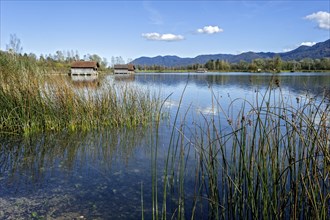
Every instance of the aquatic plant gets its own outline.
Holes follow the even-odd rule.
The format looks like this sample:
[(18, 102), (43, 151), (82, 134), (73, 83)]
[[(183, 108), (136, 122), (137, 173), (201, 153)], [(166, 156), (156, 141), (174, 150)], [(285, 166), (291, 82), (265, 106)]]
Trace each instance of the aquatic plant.
[[(163, 188), (162, 215), (153, 215), (154, 219), (174, 217), (181, 219), (189, 218), (194, 219), (206, 218), (211, 219), (303, 219), (307, 218), (326, 219), (329, 215), (330, 188), (329, 183), (330, 147), (330, 134), (329, 130), (330, 104), (326, 96), (321, 99), (309, 95), (298, 97), (288, 97), (282, 92), (279, 80), (275, 78), (270, 81), (267, 91), (263, 94), (257, 91), (255, 100), (251, 102), (244, 99), (233, 100), (230, 108), (234, 105), (242, 106), (237, 113), (229, 109), (223, 109), (217, 96), (212, 92), (214, 107), (221, 117), (201, 115), (204, 120), (187, 124), (184, 119), (179, 124), (177, 115), (172, 126), (173, 130), (170, 143), (162, 179), (164, 183)], [(194, 194), (189, 196), (184, 192), (187, 186), (184, 177), (191, 176), (191, 170), (186, 167), (187, 163), (194, 164), (195, 173)], [(171, 196), (176, 198), (173, 203), (176, 207), (174, 211), (166, 209), (168, 201), (166, 197)], [(186, 156), (191, 150), (195, 154), (194, 158)], [(153, 178), (153, 185), (157, 184), (157, 178)], [(154, 212), (160, 211), (155, 207)]]
[(151, 123), (152, 120), (157, 118), (160, 100), (159, 96), (137, 88), (133, 88), (126, 85), (116, 86), (112, 84), (105, 85), (100, 88), (92, 88), (86, 87), (82, 89), (76, 88), (69, 81), (66, 76), (50, 77), (38, 73), (42, 70), (15, 56), (0, 56), (0, 61), (2, 65), (0, 77), (0, 116), (1, 114), (0, 131), (1, 134), (28, 134), (37, 132), (66, 130), (70, 131), (98, 129), (120, 127), (135, 127)]

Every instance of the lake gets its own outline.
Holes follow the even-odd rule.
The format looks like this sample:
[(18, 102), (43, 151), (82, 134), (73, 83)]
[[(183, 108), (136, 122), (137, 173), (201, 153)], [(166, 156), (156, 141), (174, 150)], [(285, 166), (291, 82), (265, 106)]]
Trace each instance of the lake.
[[(180, 187), (180, 175), (174, 175), (175, 180), (166, 182), (165, 185), (174, 185), (173, 189), (168, 191), (168, 196), (166, 202), (168, 219), (177, 213), (178, 199), (184, 195), (184, 217), (189, 218), (192, 213), (192, 200), (196, 195), (196, 169), (198, 161), (193, 143), (200, 141), (193, 136), (201, 131), (195, 128), (211, 121), (224, 132), (231, 131), (233, 122), (237, 122), (237, 117), (246, 117), (254, 110), (252, 105), (262, 102), (267, 91), (273, 91), (267, 106), (276, 106), (280, 95), (282, 101), (280, 105), (286, 104), (299, 109), (301, 104), (314, 100), (321, 106), (325, 92), (329, 102), (330, 94), (330, 73), (282, 73), (274, 75), (269, 73), (138, 73), (134, 75), (107, 75), (91, 87), (78, 86), (77, 89), (92, 89), (109, 84), (126, 85), (149, 91), (151, 94), (160, 95), (164, 101), (163, 106), (163, 119), (158, 126), (153, 125), (134, 129), (123, 128), (119, 129), (94, 131), (86, 133), (72, 133), (68, 132), (39, 134), (29, 137), (1, 137), (0, 154), (0, 219), (80, 219), (139, 219), (143, 217), (150, 220), (153, 216), (152, 209), (156, 191), (158, 195), (159, 209), (163, 206), (164, 179), (168, 177), (164, 173), (169, 151), (176, 167), (171, 171), (184, 169), (184, 181)], [(202, 201), (200, 207), (194, 212), (197, 219), (208, 219), (209, 215), (208, 201)], [(177, 141), (182, 141), (183, 151), (171, 146)], [(182, 157), (179, 152), (183, 155), (185, 163), (182, 165), (176, 158)], [(232, 153), (231, 148), (225, 148), (228, 159)], [(325, 120), (328, 127), (330, 124), (330, 117)], [(220, 172), (217, 180), (222, 183)], [(207, 196), (208, 192), (201, 191), (201, 194)], [(314, 121), (322, 120), (316, 115)], [(217, 128), (212, 127), (210, 134)], [(269, 87), (271, 79), (274, 83)], [(157, 189), (153, 186), (157, 181)], [(176, 134), (172, 135), (173, 127)], [(184, 131), (184, 136), (179, 137)]]

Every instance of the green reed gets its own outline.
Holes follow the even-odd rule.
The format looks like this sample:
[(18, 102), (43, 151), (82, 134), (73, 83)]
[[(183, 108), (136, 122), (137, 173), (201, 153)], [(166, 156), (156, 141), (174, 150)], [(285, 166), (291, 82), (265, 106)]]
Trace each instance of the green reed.
[(107, 127), (135, 127), (148, 124), (157, 117), (159, 106), (159, 96), (152, 94), (148, 91), (143, 91), (137, 88), (132, 88), (126, 85), (118, 86), (111, 84), (104, 85), (97, 88), (83, 87), (85, 88), (75, 88), (73, 84), (65, 77), (49, 78), (39, 72), (43, 72), (39, 68), (21, 60), (15, 56), (1, 56), (0, 61), (2, 65), (0, 79), (0, 113), (1, 117), (0, 128), (0, 133), (5, 134), (25, 134), (55, 130), (55, 131), (64, 130), (72, 131), (81, 130), (101, 129)]
[[(242, 99), (233, 100), (231, 106), (237, 105), (241, 106), (240, 110), (236, 113), (230, 109), (223, 109), (216, 95), (212, 92), (214, 106), (222, 118), (202, 116), (203, 121), (187, 125), (184, 119), (179, 125), (176, 117), (171, 138), (178, 141), (170, 141), (169, 149), (165, 166), (163, 213), (169, 213), (166, 209), (166, 192), (177, 190), (175, 214), (177, 219), (206, 217), (212, 219), (307, 219), (326, 219), (329, 215), (330, 186), (329, 182), (330, 160), (330, 134), (329, 130), (330, 104), (329, 100), (325, 95), (323, 99), (318, 101), (308, 94), (304, 97), (287, 98), (281, 88), (279, 80), (273, 79), (265, 93), (256, 92), (256, 99), (252, 102)], [(185, 185), (184, 176), (189, 174), (181, 167), (193, 160), (195, 172), (195, 186), (193, 195), (182, 197)], [(194, 149), (195, 159), (182, 156), (186, 151), (187, 147)], [(169, 174), (177, 179), (171, 184), (167, 184)], [(162, 219), (167, 217), (163, 214)], [(174, 154), (178, 150), (179, 154)]]

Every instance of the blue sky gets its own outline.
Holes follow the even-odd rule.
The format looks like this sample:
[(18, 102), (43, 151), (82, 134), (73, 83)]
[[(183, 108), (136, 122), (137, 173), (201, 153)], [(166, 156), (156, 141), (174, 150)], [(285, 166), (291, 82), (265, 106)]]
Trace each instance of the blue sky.
[(10, 38), (10, 34), (15, 34), (21, 41), (23, 52), (39, 54), (54, 54), (58, 50), (77, 50), (81, 56), (85, 54), (96, 54), (109, 60), (114, 56), (121, 56), (126, 60), (130, 58), (134, 59), (141, 56), (174, 55), (182, 57), (193, 57), (203, 54), (215, 54), (219, 53), (234, 54), (250, 51), (261, 52), (282, 52), (294, 49), (303, 44), (311, 45), (316, 42), (324, 41), (330, 38), (330, 4), (328, 0), (280, 1), (168, 1), (36, 1), (17, 1), (1, 0), (1, 50), (5, 50)]

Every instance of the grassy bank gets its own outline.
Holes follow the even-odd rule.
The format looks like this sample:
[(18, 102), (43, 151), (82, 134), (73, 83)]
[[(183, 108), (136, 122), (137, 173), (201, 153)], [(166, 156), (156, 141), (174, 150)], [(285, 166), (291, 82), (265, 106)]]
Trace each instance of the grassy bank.
[[(255, 104), (244, 100), (234, 100), (232, 105), (238, 104), (241, 108), (237, 115), (233, 115), (230, 110), (222, 108), (218, 98), (214, 95), (214, 106), (227, 122), (224, 124), (219, 118), (202, 116), (205, 119), (201, 122), (196, 121), (192, 124), (185, 121), (185, 116), (177, 117), (173, 125), (165, 168), (165, 171), (160, 174), (153, 172), (153, 201), (154, 219), (172, 217), (179, 219), (310, 219), (328, 219), (329, 211), (330, 187), (329, 183), (330, 161), (330, 137), (329, 126), (330, 106), (329, 97), (324, 96), (322, 100), (317, 100), (313, 97), (298, 98), (294, 97), (289, 101), (283, 94), (277, 80), (270, 82), (268, 90), (263, 94), (256, 94)], [(187, 168), (187, 164), (195, 163), (194, 195), (187, 195), (186, 176), (192, 176), (191, 172)], [(162, 184), (156, 183), (157, 175), (161, 175), (163, 180)], [(169, 209), (168, 205), (173, 199), (175, 208)], [(154, 152), (154, 160), (157, 160), (157, 146)], [(161, 186), (164, 193), (156, 193)], [(187, 154), (194, 154), (193, 158)]]
[(0, 57), (1, 70), (0, 77), (0, 115), (1, 119), (0, 126), (0, 134), (27, 134), (35, 132), (41, 132), (53, 130), (70, 130), (68, 131), (81, 130), (100, 129), (108, 127), (119, 127), (124, 126), (131, 127), (143, 125), (151, 122), (158, 115), (159, 99), (148, 92), (125, 86), (115, 86), (111, 84), (105, 85), (99, 88), (90, 88), (86, 87), (82, 89), (76, 88), (64, 77), (50, 78), (44, 75), (44, 69), (32, 62), (25, 61), (24, 58), (14, 55), (2, 54)]

